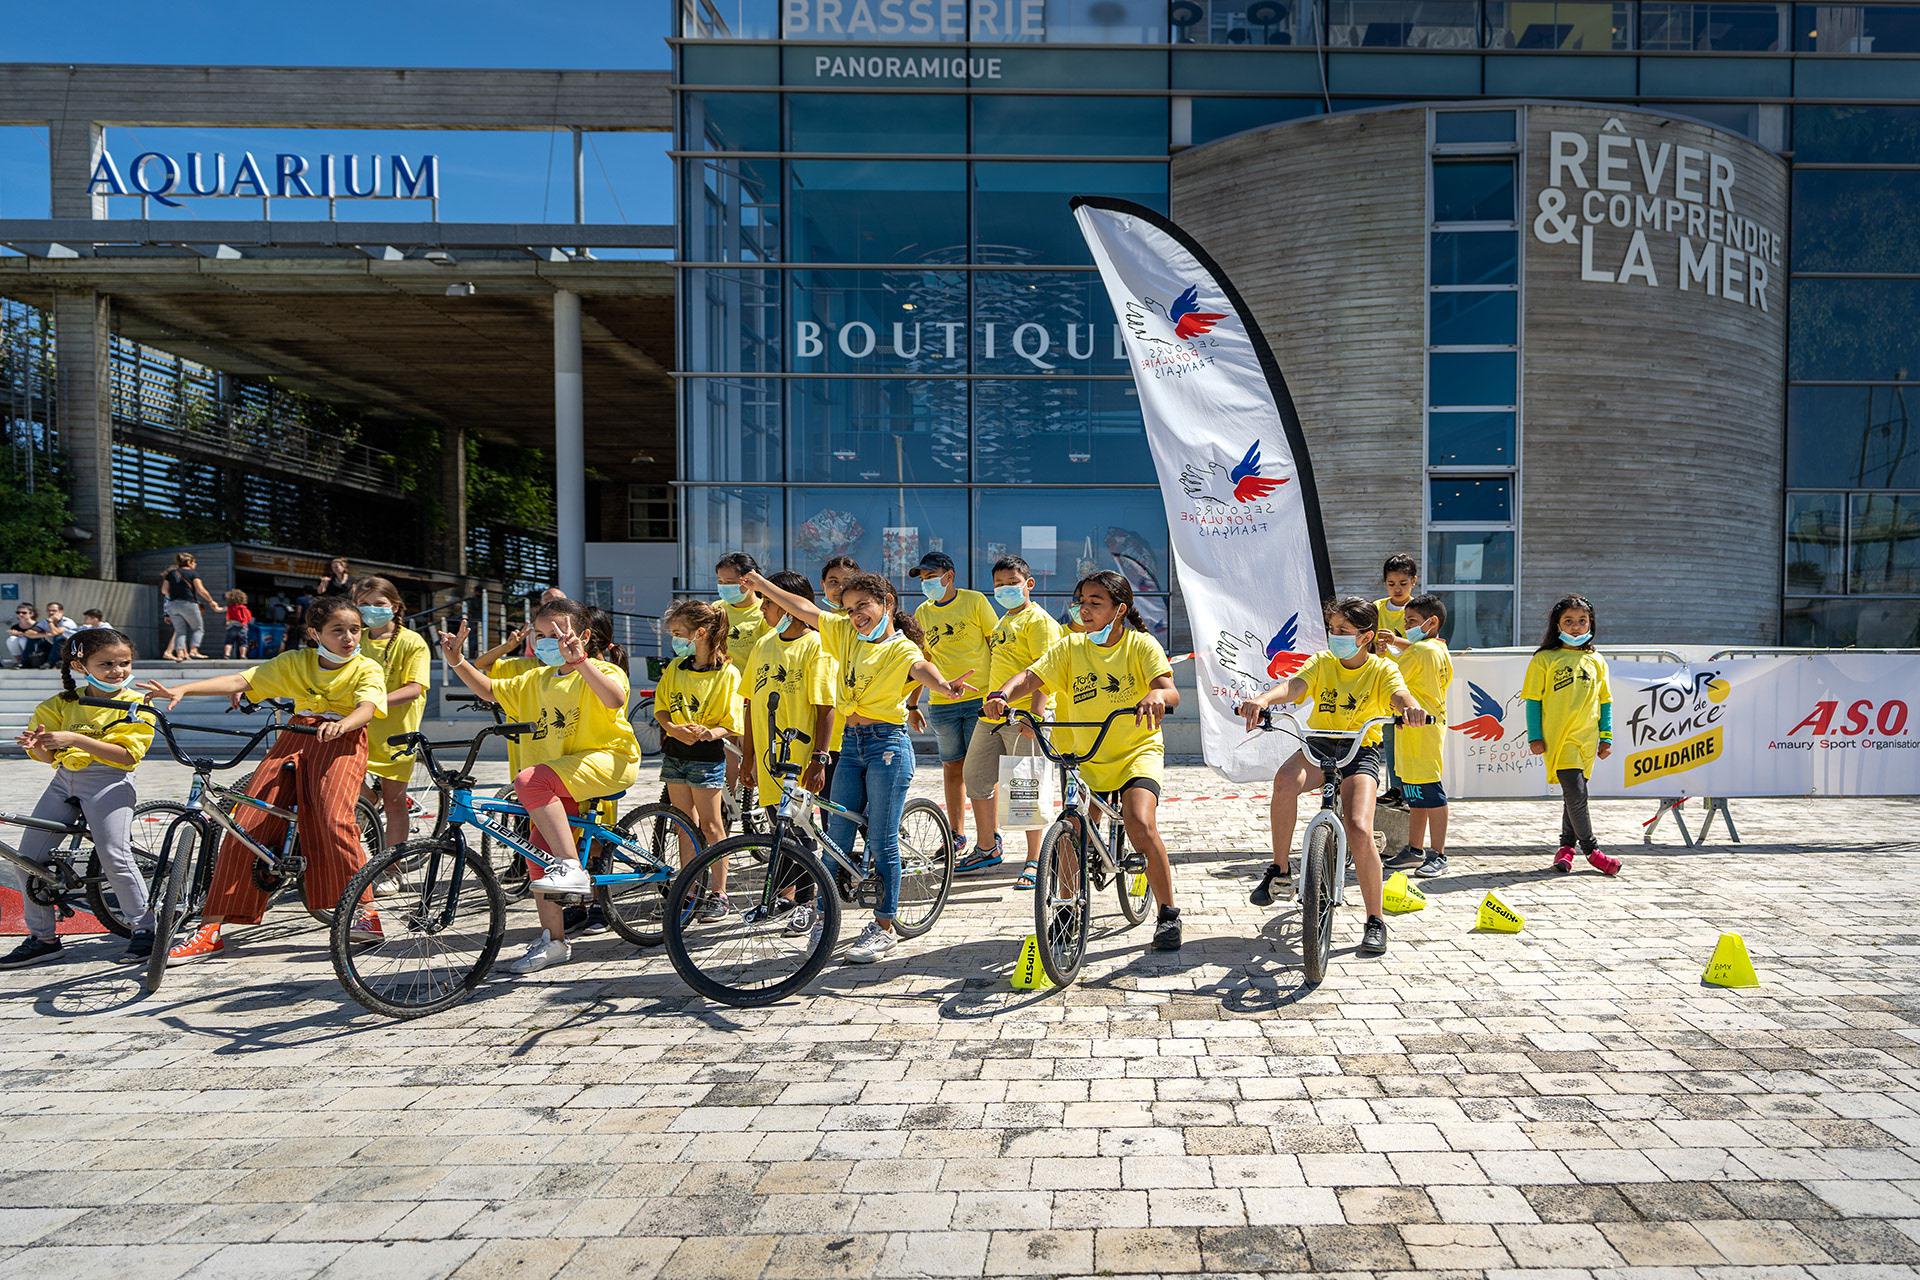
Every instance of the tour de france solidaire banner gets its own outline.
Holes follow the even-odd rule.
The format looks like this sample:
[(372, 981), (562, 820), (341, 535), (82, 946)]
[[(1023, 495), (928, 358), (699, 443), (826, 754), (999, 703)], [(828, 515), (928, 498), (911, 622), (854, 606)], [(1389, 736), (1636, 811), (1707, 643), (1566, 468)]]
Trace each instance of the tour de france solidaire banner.
[[(1687, 664), (1609, 660), (1614, 751), (1593, 769), (1592, 794), (1617, 797), (1866, 795), (1920, 795), (1920, 654), (1825, 653), (1712, 660)], [(1464, 652), (1454, 655), (1455, 676), (1448, 701), (1444, 780), (1448, 794), (1461, 797), (1539, 797), (1551, 794), (1543, 763), (1529, 752), (1522, 690), (1529, 654)]]

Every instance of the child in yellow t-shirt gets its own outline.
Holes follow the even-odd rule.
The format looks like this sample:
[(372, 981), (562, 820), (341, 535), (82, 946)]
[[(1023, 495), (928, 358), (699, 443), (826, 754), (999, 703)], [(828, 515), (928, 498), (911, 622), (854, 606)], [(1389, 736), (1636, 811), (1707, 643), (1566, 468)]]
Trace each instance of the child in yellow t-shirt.
[(406, 842), (411, 835), (407, 785), (413, 774), (414, 757), (396, 753), (390, 745), (393, 737), (418, 731), (423, 719), (431, 672), (431, 654), (426, 641), (403, 623), (407, 610), (397, 586), (384, 577), (372, 576), (356, 581), (351, 595), (363, 619), (362, 653), (380, 665), (386, 679), (388, 714), (370, 729), (368, 773), (378, 780), (384, 812), (386, 841), (389, 846)]
[[(946, 552), (934, 551), (926, 553), (911, 574), (918, 579), (924, 599), (912, 612), (924, 638), (923, 649), (943, 670), (987, 672), (989, 664), (989, 640), (999, 620), (985, 594), (956, 586), (956, 564)], [(971, 733), (980, 716), (981, 697), (971, 691), (956, 700), (932, 694), (922, 722), (913, 727), (932, 731), (942, 771), (943, 797), (953, 836), (959, 873), (987, 866), (967, 853), (964, 765)], [(919, 694), (912, 694), (911, 709), (918, 714)]]
[[(1306, 728), (1354, 733), (1370, 719), (1401, 713), (1409, 726), (1425, 724), (1426, 715), (1407, 687), (1397, 663), (1373, 652), (1380, 624), (1375, 604), (1349, 595), (1329, 602), (1324, 610), (1329, 649), (1317, 654), (1296, 674), (1241, 706), (1249, 728), (1257, 726), (1262, 708), (1309, 699), (1313, 706)], [(1348, 846), (1367, 912), (1360, 952), (1369, 955), (1383, 954), (1387, 945), (1384, 917), (1382, 861), (1373, 844), (1372, 829), (1381, 776), (1380, 725), (1366, 731), (1359, 751), (1338, 775)], [(1290, 881), (1290, 849), (1300, 795), (1322, 787), (1323, 770), (1302, 751), (1294, 753), (1275, 774), (1270, 809), (1273, 856), (1249, 899), (1258, 907), (1271, 904), (1273, 885)], [(1314, 739), (1308, 735), (1319, 755), (1343, 758), (1352, 742), (1347, 738)]]
[(1442, 634), (1447, 610), (1438, 596), (1424, 593), (1409, 600), (1404, 611), (1408, 643), (1395, 654), (1404, 682), (1428, 718), (1424, 726), (1398, 726), (1395, 733), (1395, 768), (1409, 812), (1409, 842), (1387, 865), (1392, 867), (1417, 865), (1415, 874), (1422, 877), (1436, 876), (1447, 871), (1446, 840), (1450, 810), (1442, 781), (1442, 761), (1448, 691), (1454, 677), (1451, 657)]
[[(988, 639), (989, 669), (987, 689), (997, 689), (1037, 662), (1063, 634), (1059, 624), (1030, 598), (1036, 579), (1023, 557), (1008, 555), (996, 561), (993, 570), (995, 604), (1005, 610)], [(1002, 860), (996, 796), (1001, 759), (1009, 756), (1030, 757), (1038, 752), (1030, 728), (1004, 720), (989, 720), (982, 716), (974, 725), (964, 764), (964, 781), (974, 809), (979, 837), (973, 856), (956, 867), (957, 873), (998, 865)], [(1041, 830), (1026, 831), (1027, 857), (1016, 883), (1017, 889), (1032, 890), (1037, 880)], [(1045, 692), (1033, 695), (1021, 708), (1044, 718), (1049, 708)]]
[(1563, 798), (1561, 841), (1552, 865), (1556, 872), (1571, 873), (1576, 852), (1585, 852), (1587, 863), (1607, 876), (1618, 875), (1623, 861), (1600, 850), (1589, 817), (1587, 784), (1595, 760), (1608, 758), (1612, 749), (1612, 707), (1608, 663), (1592, 646), (1597, 634), (1597, 617), (1591, 602), (1579, 595), (1568, 595), (1552, 606), (1543, 640), (1529, 664), (1523, 684), (1530, 752), (1545, 757), (1548, 779), (1559, 784)]
[[(662, 732), (662, 778), (671, 804), (692, 816), (709, 845), (726, 837), (722, 800), (728, 772), (727, 745), (742, 729), (741, 665), (731, 659), (727, 608), (699, 600), (681, 599), (669, 608), (663, 620), (675, 656), (662, 672), (654, 694), (654, 716)], [(721, 920), (730, 908), (725, 895), (725, 861), (716, 862), (706, 896), (698, 910), (701, 920)], [(693, 855), (682, 839), (682, 862)]]
[[(835, 663), (824, 650), (819, 632), (768, 598), (761, 605), (769, 626), (746, 661), (743, 691), (748, 720), (741, 744), (744, 775), (756, 789), (756, 801), (765, 808), (779, 804), (782, 794), (781, 780), (770, 767), (780, 761), (778, 734), (795, 729), (806, 738), (793, 740), (786, 762), (801, 767), (800, 784), (815, 795), (823, 794), (827, 773), (826, 765), (834, 722)], [(813, 585), (798, 572), (784, 571), (771, 575), (770, 581), (787, 593), (813, 600)]]

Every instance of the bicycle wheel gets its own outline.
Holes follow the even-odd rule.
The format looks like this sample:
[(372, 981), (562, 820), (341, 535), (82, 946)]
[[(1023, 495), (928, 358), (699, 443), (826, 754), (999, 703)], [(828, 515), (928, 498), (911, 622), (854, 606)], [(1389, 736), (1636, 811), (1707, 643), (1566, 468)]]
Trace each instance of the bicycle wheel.
[(629, 718), (637, 741), (644, 756), (658, 755), (661, 751), (663, 732), (654, 714), (655, 704), (651, 695), (634, 699)]
[(1146, 858), (1142, 852), (1127, 849), (1125, 824), (1121, 818), (1111, 817), (1106, 820), (1106, 837), (1109, 851), (1118, 869), (1114, 883), (1121, 913), (1129, 928), (1140, 923), (1153, 908), (1154, 893), (1146, 875)]
[(382, 805), (376, 793), (372, 798), (364, 794), (356, 800), (355, 816), (360, 842), (368, 859), (375, 858), (385, 847), (385, 826)]
[[(366, 1009), (394, 1019), (412, 1019), (443, 1010), (464, 1001), (491, 969), (505, 933), (506, 898), (487, 859), (448, 837), (398, 845), (366, 865), (349, 881), (336, 909), (330, 931), (330, 949), (336, 973), (350, 994)], [(380, 913), (384, 936), (377, 942), (356, 944), (351, 935), (357, 904), (373, 883), (393, 873), (389, 863), (403, 860), (417, 865), (410, 889), (382, 902)]]
[[(130, 845), (137, 876), (148, 889), (150, 904), (164, 887), (163, 844), (166, 832), (174, 820), (189, 812), (184, 805), (169, 801), (150, 801), (137, 804), (133, 810), (130, 833)], [(86, 876), (86, 896), (90, 910), (111, 933), (121, 937), (130, 937), (133, 925), (121, 908), (117, 896), (107, 878), (97, 848), (89, 852)]]
[(161, 859), (165, 873), (153, 907), (155, 919), (154, 944), (146, 966), (142, 987), (149, 993), (157, 991), (164, 980), (170, 947), (175, 936), (199, 910), (190, 889), (197, 881), (197, 865), (211, 861), (214, 853), (214, 836), (211, 824), (197, 813), (183, 811), (169, 826), (162, 842)]
[(954, 866), (954, 850), (950, 827), (941, 807), (928, 799), (918, 798), (907, 801), (899, 827), (901, 874), (898, 909), (894, 922), (896, 932), (907, 939), (925, 933), (939, 917), (950, 891)]
[[(709, 999), (738, 1008), (769, 1005), (804, 988), (826, 963), (838, 939), (840, 902), (816, 854), (791, 838), (776, 852), (768, 836), (739, 836), (717, 842), (688, 863), (675, 878), (666, 901), (665, 944), (674, 968), (693, 990)], [(732, 908), (717, 918), (702, 918), (698, 910), (717, 862), (727, 858), (727, 895)]]
[[(482, 858), (488, 863), (509, 902), (518, 902), (530, 894), (530, 880), (527, 873), (527, 865), (516, 850), (483, 831), (476, 832)], [(489, 816), (522, 843), (531, 843), (531, 830), (528, 818), (522, 814), (495, 813)], [(509, 784), (498, 789), (492, 798), (509, 803), (515, 802), (514, 788)], [(438, 827), (435, 835), (445, 834)], [(444, 816), (445, 804), (443, 800), (441, 811)]]
[(1054, 986), (1065, 987), (1073, 981), (1084, 958), (1089, 929), (1090, 893), (1086, 852), (1078, 820), (1063, 818), (1056, 821), (1043, 836), (1035, 896), (1035, 929), (1042, 965)]
[[(650, 865), (638, 856), (614, 846), (597, 847), (597, 853), (608, 856), (608, 870), (625, 874), (672, 868), (679, 864), (684, 839), (691, 852), (686, 860), (691, 863), (705, 848), (696, 824), (687, 814), (669, 805), (649, 804), (633, 808), (612, 827), (651, 855)], [(637, 946), (657, 946), (664, 938), (664, 911), (670, 880), (651, 882), (596, 886), (596, 895), (609, 926), (624, 939)]]
[(1331, 949), (1333, 911), (1338, 887), (1334, 882), (1336, 871), (1336, 835), (1331, 824), (1323, 822), (1311, 826), (1307, 837), (1301, 896), (1302, 958), (1307, 984), (1318, 984), (1324, 978)]
[(742, 835), (767, 835), (772, 827), (764, 810), (758, 803), (757, 789), (749, 787), (743, 782), (725, 792), (723, 799), (723, 817), (728, 831), (737, 831)]

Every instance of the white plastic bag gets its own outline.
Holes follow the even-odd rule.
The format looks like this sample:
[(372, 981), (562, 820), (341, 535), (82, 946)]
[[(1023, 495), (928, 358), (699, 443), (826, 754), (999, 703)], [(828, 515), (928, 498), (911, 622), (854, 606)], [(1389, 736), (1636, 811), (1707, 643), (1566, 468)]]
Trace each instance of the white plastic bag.
[(1059, 815), (1062, 805), (1061, 787), (1057, 767), (1039, 755), (1003, 756), (998, 763), (999, 773), (997, 791), (997, 825), (1000, 830), (1018, 832), (1044, 830)]

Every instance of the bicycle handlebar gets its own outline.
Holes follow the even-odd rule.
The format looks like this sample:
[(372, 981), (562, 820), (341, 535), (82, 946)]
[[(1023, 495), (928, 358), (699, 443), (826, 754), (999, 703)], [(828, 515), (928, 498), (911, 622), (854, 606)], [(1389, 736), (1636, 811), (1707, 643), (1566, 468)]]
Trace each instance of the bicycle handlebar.
[[(1078, 767), (1094, 757), (1114, 724), (1123, 716), (1133, 715), (1138, 719), (1135, 708), (1119, 708), (1099, 722), (1044, 721), (1027, 709), (1008, 707), (1008, 721), (1023, 720), (1033, 728), (1040, 751), (1049, 761), (1063, 766)], [(1099, 732), (1084, 752), (1074, 753), (1060, 751), (1051, 741), (1047, 731), (1061, 728), (1098, 728)]]
[[(1270, 706), (1260, 708), (1260, 731), (1291, 731), (1300, 742), (1304, 753), (1324, 769), (1338, 769), (1350, 764), (1362, 748), (1363, 738), (1377, 726), (1406, 724), (1401, 714), (1371, 717), (1357, 729), (1347, 730), (1314, 729), (1301, 726), (1292, 708), (1278, 710)], [(1351, 739), (1346, 752), (1337, 760), (1331, 760), (1311, 745), (1310, 737), (1334, 739)]]
[[(471, 740), (431, 741), (421, 732), (398, 734), (388, 740), (394, 753), (415, 756), (422, 760), (437, 788), (452, 789), (469, 779), (483, 743), (489, 736), (516, 738), (535, 731), (538, 726), (529, 722), (500, 723), (482, 728)], [(439, 749), (463, 747), (467, 747), (467, 757), (458, 771), (451, 771), (440, 765), (432, 753)]]
[[(202, 725), (174, 725), (166, 714), (148, 703), (82, 696), (77, 700), (83, 705), (118, 710), (130, 723), (143, 713), (151, 716), (169, 753), (176, 762), (197, 772), (213, 773), (235, 768), (268, 736), (278, 732), (317, 733), (315, 726), (283, 723), (275, 719), (253, 732)], [(245, 739), (244, 743), (234, 755), (223, 761), (189, 755), (180, 745), (174, 735), (176, 727), (197, 732)]]

